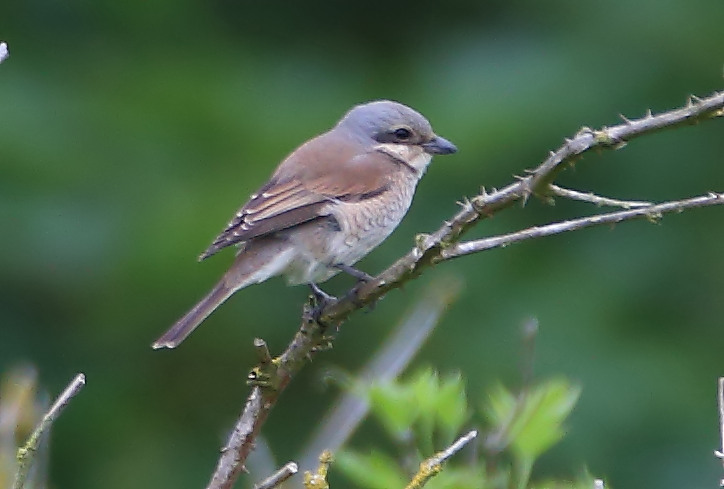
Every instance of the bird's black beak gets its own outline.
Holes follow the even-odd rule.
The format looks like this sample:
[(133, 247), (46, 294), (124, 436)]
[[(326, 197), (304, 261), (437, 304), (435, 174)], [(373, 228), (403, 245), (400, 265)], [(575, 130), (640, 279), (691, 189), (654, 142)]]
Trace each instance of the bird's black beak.
[(430, 154), (450, 154), (454, 153), (458, 150), (455, 145), (449, 141), (439, 136), (435, 136), (432, 140), (426, 143), (422, 144), (424, 151)]

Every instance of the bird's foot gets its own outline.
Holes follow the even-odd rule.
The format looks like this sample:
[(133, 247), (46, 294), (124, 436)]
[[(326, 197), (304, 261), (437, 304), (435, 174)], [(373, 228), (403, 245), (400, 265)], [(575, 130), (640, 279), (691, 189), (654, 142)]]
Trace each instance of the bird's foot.
[(333, 266), (358, 280), (360, 282), (370, 282), (374, 280), (374, 277), (363, 271), (355, 268), (351, 266), (343, 264), (337, 264)]
[[(345, 299), (350, 301), (358, 307), (362, 307), (366, 305), (361, 302), (359, 298), (359, 290), (362, 285), (368, 283), (372, 282), (377, 279), (363, 271), (348, 265), (342, 264), (336, 264), (334, 267), (357, 279), (358, 283), (345, 295)], [(377, 302), (378, 299), (367, 304), (368, 310), (373, 310)]]
[(313, 295), (313, 297), (316, 303), (326, 305), (332, 302), (337, 300), (337, 298), (323, 291), (318, 285), (314, 283), (310, 283), (309, 285)]
[(366, 302), (362, 301), (359, 296), (359, 283), (358, 285), (349, 290), (349, 291), (344, 297), (345, 300), (348, 300), (353, 303), (356, 307), (360, 308), (367, 307), (369, 311), (373, 311), (377, 303), (382, 297)]
[(309, 286), (312, 292), (311, 303), (311, 307), (308, 313), (310, 319), (318, 323), (322, 312), (330, 303), (337, 301), (336, 297), (326, 293), (315, 283), (310, 283)]

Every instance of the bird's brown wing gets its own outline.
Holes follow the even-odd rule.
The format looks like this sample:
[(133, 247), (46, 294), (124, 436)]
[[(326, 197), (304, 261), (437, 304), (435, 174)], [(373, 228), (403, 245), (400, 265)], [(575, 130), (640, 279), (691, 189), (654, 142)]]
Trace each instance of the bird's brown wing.
[(378, 195), (386, 190), (389, 180), (390, 169), (398, 165), (388, 155), (375, 151), (366, 151), (359, 145), (352, 145), (330, 132), (318, 137), (298, 149), (282, 162), (268, 183), (257, 192), (236, 214), (225, 229), (198, 259), (202, 260), (228, 246), (286, 229), (328, 215), (323, 209), (332, 201), (358, 201)]

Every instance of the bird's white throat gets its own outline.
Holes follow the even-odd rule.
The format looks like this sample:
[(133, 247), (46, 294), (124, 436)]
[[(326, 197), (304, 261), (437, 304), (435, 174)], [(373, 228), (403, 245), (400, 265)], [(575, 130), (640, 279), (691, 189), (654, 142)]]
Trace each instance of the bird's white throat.
[(391, 143), (384, 143), (375, 146), (375, 150), (387, 154), (396, 160), (401, 161), (419, 174), (418, 178), (423, 175), (433, 156), (426, 152), (419, 146)]

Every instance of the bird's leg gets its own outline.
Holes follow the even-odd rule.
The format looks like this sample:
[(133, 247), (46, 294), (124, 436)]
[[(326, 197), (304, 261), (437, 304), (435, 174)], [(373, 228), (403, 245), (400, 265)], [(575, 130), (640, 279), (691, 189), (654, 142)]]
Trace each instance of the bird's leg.
[(370, 275), (365, 272), (348, 265), (342, 264), (337, 264), (332, 266), (346, 273), (355, 278), (359, 281), (366, 282), (370, 282), (374, 280), (374, 277)]
[[(345, 296), (352, 301), (357, 307), (362, 306), (362, 303), (358, 299), (358, 292), (359, 286), (363, 283), (368, 283), (374, 281), (376, 278), (370, 275), (365, 272), (348, 265), (342, 264), (338, 264), (333, 266), (357, 279), (358, 281), (357, 285), (350, 290), (350, 292)], [(377, 299), (368, 305), (370, 310), (374, 309)]]
[(316, 283), (310, 282), (309, 286), (311, 290), (314, 304), (309, 314), (311, 319), (317, 322), (323, 309), (329, 304), (337, 300), (337, 298), (323, 291)]
[(315, 283), (311, 282), (309, 286), (315, 299), (318, 304), (325, 304), (336, 300), (336, 297), (326, 293)]

